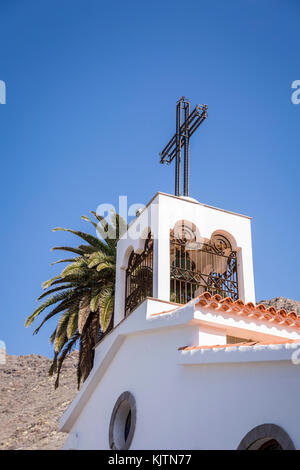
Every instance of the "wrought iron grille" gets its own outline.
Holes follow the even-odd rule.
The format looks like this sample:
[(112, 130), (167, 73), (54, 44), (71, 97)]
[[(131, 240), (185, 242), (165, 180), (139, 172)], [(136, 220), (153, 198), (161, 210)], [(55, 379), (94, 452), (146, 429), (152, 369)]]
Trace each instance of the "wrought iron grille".
[(237, 267), (236, 252), (232, 250), (230, 243), (226, 238), (221, 235), (216, 235), (211, 239), (209, 243), (200, 243), (183, 239), (175, 238), (171, 231), (170, 248), (170, 261), (171, 301), (179, 303), (185, 303), (206, 291), (210, 292), (212, 295), (219, 294), (224, 298), (229, 296), (236, 300), (238, 299), (238, 290)]
[(146, 298), (153, 295), (153, 241), (151, 238), (151, 232), (150, 232), (145, 242), (144, 251), (140, 254), (132, 252), (130, 256), (126, 273), (126, 282), (125, 305), (125, 315), (127, 315), (139, 304)]

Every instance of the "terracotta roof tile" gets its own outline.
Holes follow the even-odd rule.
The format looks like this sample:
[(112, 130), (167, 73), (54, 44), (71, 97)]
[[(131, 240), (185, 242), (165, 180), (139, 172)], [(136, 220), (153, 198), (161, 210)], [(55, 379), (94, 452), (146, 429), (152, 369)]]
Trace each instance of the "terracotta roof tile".
[(251, 302), (245, 303), (240, 299), (234, 301), (231, 297), (221, 298), (218, 294), (213, 296), (209, 293), (205, 292), (198, 297), (197, 304), (204, 308), (216, 310), (220, 310), (227, 313), (232, 313), (235, 315), (247, 317), (253, 317), (264, 322), (268, 322), (270, 323), (274, 322), (280, 325), (285, 325), (296, 329), (300, 329), (300, 318), (295, 311), (287, 312), (283, 309), (277, 311), (274, 307), (267, 308), (262, 304), (255, 305)]
[[(230, 297), (223, 298), (218, 294), (212, 296), (209, 292), (205, 292), (191, 301), (205, 309), (210, 309), (223, 312), (229, 314), (231, 313), (235, 315), (243, 317), (254, 318), (263, 322), (273, 323), (273, 322), (279, 325), (285, 325), (295, 329), (300, 329), (300, 318), (295, 311), (286, 312), (285, 308), (277, 311), (273, 306), (267, 308), (262, 304), (255, 305), (251, 302), (245, 303), (240, 299), (235, 301)], [(169, 313), (184, 307), (184, 305), (180, 305), (173, 309), (152, 314), (151, 315), (152, 317)]]

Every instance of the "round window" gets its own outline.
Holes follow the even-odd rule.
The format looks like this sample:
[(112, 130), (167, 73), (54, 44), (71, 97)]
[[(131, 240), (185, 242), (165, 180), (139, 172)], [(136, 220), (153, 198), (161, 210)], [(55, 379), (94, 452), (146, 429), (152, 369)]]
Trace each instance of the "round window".
[(121, 394), (116, 403), (113, 410), (110, 422), (109, 435), (109, 440), (110, 448), (114, 450), (125, 450), (129, 449), (133, 436), (135, 427), (136, 419), (136, 407), (135, 400), (133, 396), (130, 392), (125, 392)]

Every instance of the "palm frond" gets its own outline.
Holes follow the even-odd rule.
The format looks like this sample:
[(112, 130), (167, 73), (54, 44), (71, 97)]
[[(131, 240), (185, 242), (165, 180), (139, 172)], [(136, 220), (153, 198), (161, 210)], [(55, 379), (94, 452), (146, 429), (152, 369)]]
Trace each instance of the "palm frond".
[(67, 246), (56, 246), (52, 248), (51, 247), (51, 251), (55, 251), (59, 250), (64, 251), (71, 252), (79, 255), (82, 256), (84, 255), (84, 251), (78, 247), (79, 248), (75, 248)]
[(73, 287), (72, 286), (72, 284), (64, 284), (66, 285), (56, 287), (45, 292), (38, 297), (38, 301), (52, 293), (65, 289)]
[(65, 231), (73, 234), (79, 237), (91, 245), (97, 248), (100, 248), (101, 250), (101, 243), (99, 243), (99, 239), (98, 238), (84, 232), (70, 229), (66, 229), (61, 227), (56, 227), (58, 228), (54, 228), (53, 231)]
[(78, 388), (80, 387), (81, 379), (86, 380), (93, 366), (94, 358), (94, 348), (97, 342), (99, 334), (99, 327), (98, 316), (94, 314), (95, 315), (90, 315), (88, 320), (86, 323), (80, 338), (79, 360), (77, 370)]
[(63, 251), (74, 254), (68, 258), (61, 259), (51, 264), (67, 263), (60, 275), (55, 276), (42, 284), (45, 290), (38, 299), (43, 301), (27, 319), (25, 325), (29, 326), (35, 319), (49, 307), (50, 311), (44, 314), (44, 318), (34, 332), (35, 335), (45, 323), (56, 315), (60, 315), (55, 330), (50, 336), (50, 340), (54, 347), (55, 354), (49, 373), (57, 372), (55, 386), (59, 386), (59, 376), (63, 362), (79, 340), (79, 356), (77, 368), (78, 385), (87, 378), (93, 366), (94, 358), (94, 348), (97, 342), (110, 328), (113, 316), (116, 255), (116, 245), (119, 238), (127, 228), (126, 221), (114, 212), (110, 212), (111, 223), (95, 212), (91, 211), (98, 224), (89, 217), (83, 216), (81, 217), (97, 229), (97, 237), (81, 231), (59, 228), (55, 228), (54, 231), (63, 231), (71, 233), (80, 238), (85, 242), (76, 247), (66, 246), (54, 246), (53, 251)]
[(58, 353), (55, 352), (54, 355), (53, 361), (48, 372), (49, 376), (52, 376), (55, 371), (56, 373), (57, 367), (57, 361)]
[[(78, 248), (79, 249), (82, 251), (83, 255), (95, 253), (94, 252), (100, 251), (99, 250), (98, 246), (97, 248), (93, 246), (89, 245), (79, 245)], [(103, 244), (105, 249), (108, 248), (106, 247), (108, 246)], [(102, 250), (104, 249), (102, 248), (101, 248)]]
[(27, 319), (25, 323), (25, 327), (27, 327), (32, 323), (34, 319), (48, 307), (60, 301), (69, 297), (70, 293), (68, 292), (64, 292), (53, 296), (49, 299), (48, 299), (33, 312)]
[(88, 292), (82, 299), (80, 302), (79, 306), (78, 319), (78, 330), (81, 335), (82, 333), (83, 329), (90, 313), (90, 295)]
[(109, 261), (105, 261), (101, 263), (96, 267), (97, 272), (99, 272), (105, 269), (108, 269), (114, 271), (115, 269), (115, 263)]
[(82, 257), (77, 261), (72, 263), (67, 266), (63, 270), (61, 273), (61, 277), (64, 278), (69, 275), (83, 275), (84, 273), (84, 268), (87, 268), (87, 261), (83, 258)]
[(88, 268), (92, 268), (104, 262), (110, 262), (114, 264), (115, 264), (115, 256), (106, 254), (101, 252), (97, 252), (88, 256)]
[(69, 315), (69, 311), (65, 311), (67, 312), (64, 312), (60, 319), (58, 324), (57, 329), (56, 335), (54, 343), (54, 349), (56, 353), (59, 353), (68, 340), (66, 332), (67, 324), (68, 326)]
[(110, 224), (109, 224), (105, 218), (97, 214), (95, 211), (91, 211), (91, 212), (100, 223), (96, 225), (96, 231), (99, 236), (103, 239), (110, 248), (110, 249), (114, 249), (116, 245), (117, 241), (117, 236), (116, 229)]
[(53, 262), (50, 264), (51, 266), (61, 263), (68, 262), (72, 262), (76, 261), (80, 259), (80, 257), (74, 257), (76, 258), (63, 259)]
[(111, 211), (110, 216), (111, 221), (116, 230), (116, 236), (117, 240), (121, 238), (123, 234), (127, 231), (128, 227), (128, 225), (125, 219), (114, 211)]
[(73, 310), (69, 318), (68, 324), (67, 327), (67, 335), (68, 339), (72, 339), (71, 338), (75, 333), (77, 329), (78, 321), (78, 304)]
[(57, 368), (57, 375), (55, 383), (55, 389), (57, 389), (59, 385), (59, 381), (61, 369), (64, 361), (67, 356), (72, 350), (75, 346), (80, 337), (79, 333), (76, 333), (69, 341), (61, 353), (59, 357)]
[(96, 289), (92, 292), (90, 304), (90, 309), (93, 313), (97, 311), (99, 307), (99, 302), (100, 302), (102, 286), (100, 288)]
[(33, 335), (37, 334), (43, 325), (51, 318), (59, 313), (60, 313), (69, 308), (71, 304), (71, 302), (70, 300), (66, 300), (64, 301), (63, 301), (57, 306), (48, 314), (46, 316), (38, 327), (34, 330)]
[(103, 289), (101, 293), (100, 304), (100, 324), (102, 332), (105, 333), (108, 328), (109, 325), (113, 314), (114, 302), (114, 287), (112, 286), (108, 286)]
[(42, 285), (43, 289), (46, 289), (50, 287), (53, 283), (55, 281), (59, 279), (60, 279), (60, 275), (58, 275), (44, 282), (43, 283)]
[(67, 328), (69, 320), (69, 319), (72, 313), (72, 308), (65, 310), (61, 315), (57, 325), (56, 332), (56, 338), (57, 338), (63, 334), (67, 335), (66, 334), (67, 332)]

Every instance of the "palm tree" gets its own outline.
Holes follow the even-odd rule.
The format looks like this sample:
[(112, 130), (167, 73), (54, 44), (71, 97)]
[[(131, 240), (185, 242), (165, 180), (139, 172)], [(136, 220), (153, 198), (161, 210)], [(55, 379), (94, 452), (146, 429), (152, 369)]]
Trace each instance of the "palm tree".
[(50, 307), (50, 310), (36, 329), (33, 334), (37, 334), (42, 326), (51, 318), (60, 314), (55, 330), (49, 338), (54, 347), (54, 358), (49, 371), (49, 375), (57, 374), (55, 388), (59, 387), (59, 377), (64, 360), (75, 347), (79, 344), (79, 356), (77, 368), (77, 380), (79, 389), (82, 380), (87, 378), (93, 366), (94, 356), (94, 345), (112, 328), (115, 285), (116, 248), (118, 240), (127, 229), (127, 224), (115, 211), (110, 214), (110, 224), (102, 217), (91, 211), (98, 223), (93, 222), (89, 217), (82, 216), (83, 219), (91, 223), (95, 228), (100, 238), (84, 232), (61, 228), (56, 228), (52, 231), (64, 231), (72, 233), (87, 242), (77, 247), (61, 246), (55, 247), (51, 250), (61, 250), (77, 255), (72, 258), (61, 259), (51, 264), (68, 263), (59, 275), (43, 283), (43, 287), (46, 291), (37, 299), (44, 301), (27, 319), (25, 324), (26, 328), (42, 313)]

